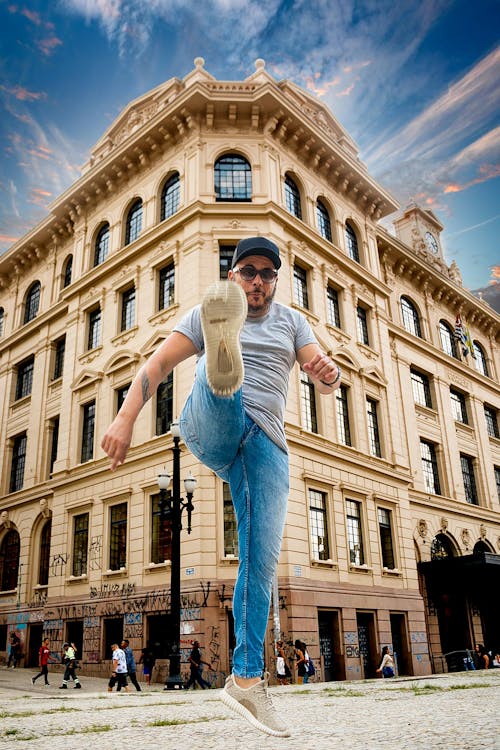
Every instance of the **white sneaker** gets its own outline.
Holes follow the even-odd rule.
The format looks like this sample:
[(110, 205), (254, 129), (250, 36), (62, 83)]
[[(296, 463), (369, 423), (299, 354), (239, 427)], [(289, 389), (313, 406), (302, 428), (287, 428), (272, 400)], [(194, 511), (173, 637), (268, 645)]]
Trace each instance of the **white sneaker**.
[(224, 704), (246, 719), (252, 726), (269, 735), (279, 737), (290, 737), (290, 732), (280, 719), (268, 693), (268, 682), (269, 674), (266, 673), (264, 679), (249, 688), (242, 688), (237, 685), (232, 674), (228, 676), (220, 698)]

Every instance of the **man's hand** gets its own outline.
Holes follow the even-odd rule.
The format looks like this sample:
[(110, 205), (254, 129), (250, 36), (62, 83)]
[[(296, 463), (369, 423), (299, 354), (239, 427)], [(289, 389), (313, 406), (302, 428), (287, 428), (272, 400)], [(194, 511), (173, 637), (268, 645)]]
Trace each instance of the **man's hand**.
[(111, 469), (113, 471), (121, 464), (123, 464), (131, 442), (132, 436), (132, 424), (119, 414), (114, 420), (106, 432), (101, 442), (101, 447), (112, 460)]
[(308, 375), (312, 379), (329, 388), (335, 389), (338, 385), (340, 381), (340, 368), (334, 363), (330, 357), (322, 353), (317, 353), (309, 361), (302, 364), (302, 368)]

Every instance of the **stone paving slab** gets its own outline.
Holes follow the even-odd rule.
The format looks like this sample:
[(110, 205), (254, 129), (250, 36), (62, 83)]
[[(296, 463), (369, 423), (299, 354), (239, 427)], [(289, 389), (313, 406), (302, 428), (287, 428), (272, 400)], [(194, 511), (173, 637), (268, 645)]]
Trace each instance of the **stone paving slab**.
[(83, 690), (59, 691), (60, 675), (51, 674), (51, 686), (31, 685), (32, 669), (1, 669), (0, 674), (0, 750), (69, 750), (94, 747), (100, 750), (134, 750), (160, 747), (164, 750), (279, 750), (376, 750), (383, 748), (391, 750), (475, 750), (481, 748), (500, 749), (499, 709), (500, 703), (500, 670), (457, 673), (420, 678), (319, 683), (302, 686), (273, 687), (271, 691), (275, 705), (292, 730), (292, 737), (287, 739), (272, 738), (257, 731), (225, 707), (219, 699), (220, 690), (163, 691), (159, 684), (140, 692), (108, 693), (105, 679), (82, 677)]

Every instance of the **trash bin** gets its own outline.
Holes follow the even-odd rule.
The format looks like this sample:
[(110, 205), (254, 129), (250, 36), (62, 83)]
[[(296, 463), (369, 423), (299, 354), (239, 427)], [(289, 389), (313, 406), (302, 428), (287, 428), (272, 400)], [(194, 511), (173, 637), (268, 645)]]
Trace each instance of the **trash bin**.
[(459, 672), (471, 669), (470, 662), (470, 656), (468, 650), (457, 650), (444, 654), (447, 664), (448, 672)]

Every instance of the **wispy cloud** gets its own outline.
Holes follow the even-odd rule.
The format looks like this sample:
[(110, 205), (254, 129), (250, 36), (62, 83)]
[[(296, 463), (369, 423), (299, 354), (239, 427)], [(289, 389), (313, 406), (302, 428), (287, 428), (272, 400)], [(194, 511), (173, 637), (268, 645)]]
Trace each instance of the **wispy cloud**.
[(50, 57), (58, 47), (62, 45), (63, 41), (54, 34), (54, 24), (49, 21), (38, 12), (25, 7), (21, 7), (11, 3), (6, 9), (12, 14), (18, 14), (24, 17), (36, 27), (37, 31), (34, 40), (34, 46), (46, 57)]
[[(483, 221), (462, 229), (456, 232), (450, 233), (448, 235), (449, 238), (457, 237), (461, 235), (480, 228), (500, 219), (500, 213), (494, 216), (487, 219)], [(500, 269), (500, 266), (494, 268)]]
[(7, 94), (12, 96), (16, 99), (20, 101), (31, 101), (44, 100), (47, 98), (47, 94), (44, 92), (37, 92), (31, 91), (24, 87), (18, 85), (11, 88), (4, 86), (0, 86), (0, 89)]

